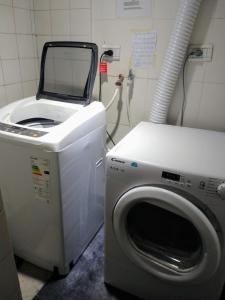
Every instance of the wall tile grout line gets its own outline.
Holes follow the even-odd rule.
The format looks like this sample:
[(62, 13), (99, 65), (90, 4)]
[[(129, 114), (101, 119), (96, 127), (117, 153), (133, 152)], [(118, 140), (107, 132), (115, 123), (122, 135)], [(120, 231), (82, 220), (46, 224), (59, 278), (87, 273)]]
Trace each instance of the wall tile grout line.
[[(19, 69), (21, 81), (22, 82), (22, 66), (19, 50), (19, 45), (17, 32), (16, 25), (15, 10), (15, 8), (13, 8), (13, 17), (15, 29), (16, 35), (16, 39), (17, 49), (19, 64)], [(22, 95), (24, 98), (24, 93), (23, 88), (22, 89)], [(14, 0), (13, 0), (13, 4), (14, 2)], [(22, 84), (21, 85), (22, 88)]]

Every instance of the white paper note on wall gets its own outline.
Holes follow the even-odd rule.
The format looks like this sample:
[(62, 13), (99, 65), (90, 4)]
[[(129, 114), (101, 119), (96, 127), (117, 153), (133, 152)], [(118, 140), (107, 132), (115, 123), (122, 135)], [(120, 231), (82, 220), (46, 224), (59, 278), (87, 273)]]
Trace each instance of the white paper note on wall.
[(157, 38), (157, 33), (156, 31), (152, 31), (150, 32), (137, 32), (133, 33), (132, 46), (132, 64), (134, 68), (140, 68), (144, 69), (149, 67), (152, 63), (154, 53), (155, 53)]
[(151, 16), (151, 0), (117, 0), (117, 16), (120, 17), (147, 17)]

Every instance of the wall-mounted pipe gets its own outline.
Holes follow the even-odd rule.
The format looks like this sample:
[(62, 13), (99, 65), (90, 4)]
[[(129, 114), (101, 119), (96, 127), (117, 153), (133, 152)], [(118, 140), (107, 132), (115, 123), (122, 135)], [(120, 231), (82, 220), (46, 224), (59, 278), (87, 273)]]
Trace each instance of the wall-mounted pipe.
[(200, 6), (202, 0), (181, 0), (180, 6), (177, 15), (175, 24), (166, 53), (157, 85), (155, 93), (153, 99), (153, 104), (150, 116), (150, 121), (156, 123), (166, 123), (170, 103), (174, 93), (179, 74), (184, 62), (185, 57), (194, 25)]

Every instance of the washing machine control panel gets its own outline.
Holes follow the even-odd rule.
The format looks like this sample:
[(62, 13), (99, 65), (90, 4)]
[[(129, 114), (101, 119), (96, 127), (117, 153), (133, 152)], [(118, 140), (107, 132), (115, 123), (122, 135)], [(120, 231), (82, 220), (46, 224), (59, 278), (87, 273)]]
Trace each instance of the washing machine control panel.
[(13, 125), (2, 123), (0, 121), (0, 131), (2, 131), (17, 134), (21, 135), (26, 136), (37, 138), (42, 136), (46, 134), (47, 134), (47, 132), (36, 130), (34, 130), (26, 128)]

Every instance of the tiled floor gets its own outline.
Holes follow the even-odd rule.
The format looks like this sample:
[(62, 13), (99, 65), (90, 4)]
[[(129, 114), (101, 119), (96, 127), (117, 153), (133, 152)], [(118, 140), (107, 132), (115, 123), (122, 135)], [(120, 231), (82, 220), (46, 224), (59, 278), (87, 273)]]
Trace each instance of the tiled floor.
[(30, 300), (34, 298), (34, 297), (41, 289), (49, 279), (52, 275), (52, 273), (45, 270), (39, 268), (33, 265), (23, 261), (21, 261), (18, 265), (18, 274), (21, 291), (23, 300)]

